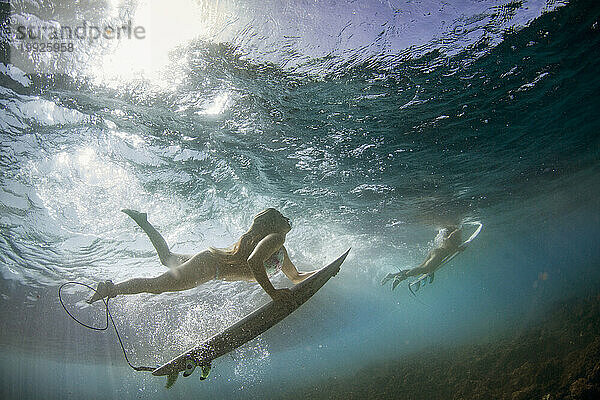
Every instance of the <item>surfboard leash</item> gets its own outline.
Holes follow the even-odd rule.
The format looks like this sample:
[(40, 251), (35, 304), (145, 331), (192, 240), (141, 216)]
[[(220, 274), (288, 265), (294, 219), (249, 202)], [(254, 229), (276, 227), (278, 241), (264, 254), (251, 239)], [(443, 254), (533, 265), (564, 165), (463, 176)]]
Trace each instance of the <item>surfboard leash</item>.
[(68, 309), (64, 303), (62, 297), (62, 291), (65, 286), (70, 285), (76, 285), (83, 286), (95, 292), (96, 292), (96, 289), (84, 283), (75, 281), (69, 281), (61, 285), (58, 290), (58, 294), (59, 300), (65, 312), (75, 321), (79, 324), (89, 329), (99, 331), (106, 331), (109, 326), (109, 320), (114, 329), (121, 348), (126, 362), (130, 367), (136, 371), (154, 371), (157, 367), (141, 366), (134, 366), (129, 359), (122, 340), (113, 318), (112, 314), (109, 308), (109, 299), (101, 299), (105, 305), (106, 313), (106, 325), (103, 327), (97, 327), (83, 323), (74, 316)]

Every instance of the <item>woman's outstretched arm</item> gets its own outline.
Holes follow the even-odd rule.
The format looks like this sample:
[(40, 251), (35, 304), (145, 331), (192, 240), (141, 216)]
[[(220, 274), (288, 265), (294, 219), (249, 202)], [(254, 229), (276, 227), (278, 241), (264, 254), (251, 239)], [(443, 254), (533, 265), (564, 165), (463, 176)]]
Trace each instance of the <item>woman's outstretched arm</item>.
[(284, 258), (282, 268), (282, 272), (295, 284), (302, 282), (304, 280), (318, 271), (318, 270), (311, 271), (307, 272), (299, 272), (296, 267), (292, 262), (289, 257), (286, 249), (282, 246), (284, 253)]

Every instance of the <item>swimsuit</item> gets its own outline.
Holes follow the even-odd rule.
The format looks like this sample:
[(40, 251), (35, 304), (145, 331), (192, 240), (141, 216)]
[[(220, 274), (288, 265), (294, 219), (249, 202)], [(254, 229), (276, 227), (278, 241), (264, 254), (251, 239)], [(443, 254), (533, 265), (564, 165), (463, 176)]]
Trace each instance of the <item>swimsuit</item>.
[(285, 257), (283, 247), (282, 247), (268, 259), (264, 262), (264, 266), (267, 274), (270, 277), (276, 273), (281, 270), (283, 263)]
[[(266, 260), (265, 260), (263, 264), (265, 268), (266, 274), (270, 277), (277, 273), (277, 272), (281, 270), (285, 256), (283, 246), (277, 252), (272, 255)], [(220, 275), (218, 266), (215, 266), (215, 280), (220, 279)]]

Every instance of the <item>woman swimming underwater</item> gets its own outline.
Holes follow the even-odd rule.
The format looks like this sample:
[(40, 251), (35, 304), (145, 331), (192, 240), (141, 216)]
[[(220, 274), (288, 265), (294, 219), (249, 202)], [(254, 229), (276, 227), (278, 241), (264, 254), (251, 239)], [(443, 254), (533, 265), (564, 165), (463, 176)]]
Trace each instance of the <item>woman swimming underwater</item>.
[(417, 267), (410, 269), (401, 270), (400, 272), (388, 274), (382, 281), (382, 285), (393, 279), (393, 288), (406, 279), (413, 276), (419, 276), (425, 274), (429, 274), (432, 278), (434, 272), (441, 266), (446, 258), (459, 251), (463, 251), (466, 246), (462, 242), (461, 228), (454, 226), (448, 226), (439, 231), (441, 243), (436, 247), (430, 251), (424, 261)]
[(268, 277), (280, 270), (294, 283), (301, 282), (317, 271), (299, 272), (289, 258), (284, 245), (286, 235), (291, 229), (290, 220), (273, 208), (269, 208), (256, 215), (250, 228), (229, 250), (211, 248), (192, 256), (172, 253), (163, 237), (147, 220), (146, 214), (127, 209), (122, 211), (133, 219), (146, 233), (157, 251), (162, 264), (169, 267), (169, 271), (153, 278), (135, 278), (116, 284), (110, 281), (100, 282), (96, 292), (87, 302), (91, 303), (106, 297), (110, 298), (124, 294), (151, 293), (156, 294), (191, 289), (211, 280), (219, 279), (229, 281), (245, 280), (258, 282), (273, 300), (287, 300), (290, 295), (289, 289), (275, 289)]

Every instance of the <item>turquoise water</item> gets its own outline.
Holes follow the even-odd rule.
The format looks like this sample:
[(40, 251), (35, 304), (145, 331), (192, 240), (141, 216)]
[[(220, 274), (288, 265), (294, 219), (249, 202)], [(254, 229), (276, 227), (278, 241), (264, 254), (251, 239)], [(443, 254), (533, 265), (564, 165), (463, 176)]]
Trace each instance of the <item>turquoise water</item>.
[[(599, 119), (600, 8), (594, 1), (446, 2), (301, 2), (285, 6), (272, 2), (192, 2), (177, 0), (165, 6), (143, 2), (82, 3), (77, 8), (54, 2), (11, 2), (18, 21), (68, 23), (78, 18), (99, 23), (122, 20), (146, 27), (147, 37), (139, 42), (106, 43), (84, 40), (60, 60), (18, 60), (18, 48), (1, 68), (0, 207), (0, 377), (2, 398), (159, 398), (176, 395), (204, 395), (219, 398), (258, 398), (288, 396), (324, 378), (335, 380), (350, 376), (367, 363), (397, 359), (427, 349), (491, 340), (516, 327), (523, 330), (560, 300), (597, 293), (600, 284)], [(113, 332), (90, 332), (67, 318), (58, 302), (57, 287), (65, 281), (121, 280), (165, 272), (146, 237), (120, 208), (144, 210), (175, 251), (184, 253), (231, 245), (248, 227), (254, 214), (267, 207), (277, 207), (294, 222), (287, 243), (291, 258), (302, 270), (322, 266), (353, 247), (340, 273), (295, 314), (247, 345), (215, 362), (209, 379), (183, 378), (168, 393), (162, 379), (128, 369)], [(182, 293), (118, 297), (111, 303), (133, 364), (157, 365), (218, 332), (269, 300), (256, 284), (212, 282)], [(387, 273), (422, 262), (439, 228), (449, 222), (483, 222), (482, 233), (413, 298), (404, 283), (393, 292), (378, 283)], [(100, 306), (88, 307), (82, 301), (88, 294), (73, 287), (65, 298), (83, 320), (101, 325), (104, 319)], [(274, 277), (275, 286), (291, 285), (282, 275)]]

